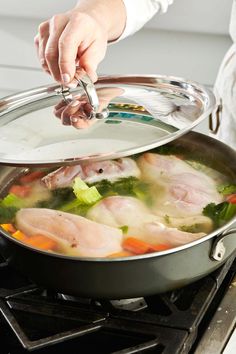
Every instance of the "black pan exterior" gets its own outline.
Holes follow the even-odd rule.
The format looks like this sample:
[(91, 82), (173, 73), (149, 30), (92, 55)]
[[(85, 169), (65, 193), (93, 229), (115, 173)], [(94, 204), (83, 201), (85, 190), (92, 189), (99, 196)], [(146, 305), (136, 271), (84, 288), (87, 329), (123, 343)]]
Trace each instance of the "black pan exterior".
[[(221, 232), (228, 229), (230, 225), (225, 225), (223, 229), (198, 241), (180, 248), (167, 251), (162, 254), (158, 253), (118, 260), (114, 259), (80, 259), (58, 255), (32, 249), (15, 240), (6, 233), (2, 233), (0, 240), (0, 251), (8, 262), (16, 269), (29, 277), (33, 282), (60, 293), (75, 295), (81, 297), (118, 299), (145, 296), (169, 291), (184, 286), (197, 280), (213, 271), (224, 263), (236, 250), (236, 234), (232, 233), (224, 239), (225, 255), (220, 261), (212, 260), (210, 256), (214, 242)], [(198, 133), (190, 133), (173, 143), (178, 147), (184, 147), (189, 151), (193, 150), (200, 156), (212, 160), (216, 167), (222, 170), (232, 178), (236, 179), (236, 152), (219, 142)]]
[(13, 267), (25, 274), (37, 284), (60, 293), (74, 295), (79, 297), (116, 299), (137, 297), (150, 295), (165, 292), (182, 287), (199, 279), (219, 267), (233, 253), (236, 248), (236, 235), (234, 233), (225, 240), (225, 244), (227, 251), (223, 260), (219, 262), (211, 260), (209, 256), (212, 246), (213, 238), (192, 247), (173, 253), (161, 256), (157, 254), (149, 258), (141, 258), (132, 260), (110, 261), (97, 260), (92, 261), (72, 259), (59, 257), (30, 249), (3, 236), (0, 243), (4, 256)]

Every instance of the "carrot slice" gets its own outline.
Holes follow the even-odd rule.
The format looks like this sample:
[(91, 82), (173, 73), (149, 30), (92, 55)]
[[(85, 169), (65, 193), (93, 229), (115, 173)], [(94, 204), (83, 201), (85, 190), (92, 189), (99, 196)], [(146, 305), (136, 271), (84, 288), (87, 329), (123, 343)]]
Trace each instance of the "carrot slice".
[(109, 256), (106, 257), (109, 258), (117, 258), (126, 257), (134, 255), (135, 254), (130, 253), (132, 252), (125, 251), (121, 251), (121, 252), (114, 253), (109, 255)]
[(169, 246), (165, 245), (153, 245), (146, 242), (133, 237), (129, 237), (123, 241), (123, 248), (128, 251), (138, 255), (138, 254), (142, 254), (152, 252), (165, 250), (169, 248)]
[(0, 226), (6, 231), (10, 233), (15, 233), (16, 231), (15, 227), (11, 224), (1, 224)]
[(25, 243), (34, 247), (37, 248), (45, 250), (52, 250), (56, 248), (57, 246), (57, 242), (46, 236), (39, 234), (37, 234), (30, 237), (29, 236), (25, 242)]
[(129, 237), (125, 239), (123, 243), (123, 248), (126, 250), (135, 254), (141, 254), (149, 252), (151, 245), (143, 241), (133, 237)]
[(16, 185), (12, 185), (10, 189), (9, 188), (9, 193), (15, 194), (17, 196), (21, 198), (27, 197), (31, 192), (31, 188), (30, 186)]
[(19, 230), (18, 230), (11, 235), (18, 240), (22, 241), (24, 243), (33, 247), (38, 248), (44, 250), (55, 250), (57, 247), (57, 242), (46, 236), (39, 234), (38, 234), (31, 236), (27, 236), (22, 232)]
[(20, 183), (25, 184), (35, 181), (45, 176), (45, 172), (41, 171), (33, 171), (29, 173), (20, 177), (20, 180), (19, 178)]
[(28, 238), (24, 233), (19, 230), (18, 230), (12, 234), (13, 237), (20, 241), (25, 242), (26, 242)]
[(225, 199), (230, 203), (233, 204), (236, 204), (236, 194), (232, 194), (230, 195)]
[(151, 245), (151, 247), (153, 250), (154, 251), (162, 251), (172, 248), (168, 245), (164, 244), (157, 244), (155, 245)]

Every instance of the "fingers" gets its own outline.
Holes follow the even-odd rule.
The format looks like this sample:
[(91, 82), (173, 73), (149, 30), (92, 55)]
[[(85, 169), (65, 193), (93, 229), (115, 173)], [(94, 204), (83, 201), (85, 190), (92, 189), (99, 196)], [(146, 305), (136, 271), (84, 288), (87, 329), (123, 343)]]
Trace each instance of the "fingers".
[(60, 82), (62, 81), (58, 64), (58, 42), (65, 27), (68, 21), (67, 15), (59, 15), (54, 16), (50, 21), (45, 21), (39, 25), (38, 33), (35, 37), (34, 40), (38, 54), (39, 59), (42, 66), (44, 70), (50, 73), (56, 81)]
[(45, 50), (47, 43), (49, 35), (49, 22), (47, 21), (45, 22), (44, 22), (39, 25), (38, 34), (35, 38), (35, 42), (38, 53), (38, 56), (42, 67), (45, 71), (49, 72), (49, 70), (45, 56)]
[[(46, 21), (40, 24), (38, 34), (35, 38), (35, 44), (41, 64), (44, 70), (50, 73), (55, 80), (67, 86), (72, 85), (78, 64), (86, 71), (93, 81), (97, 80), (96, 70), (98, 65), (105, 55), (107, 44), (107, 35), (101, 25), (89, 15), (79, 12), (75, 13), (68, 13), (60, 15), (55, 15), (50, 21)], [(74, 81), (74, 86), (77, 84)]]
[(96, 68), (105, 55), (107, 44), (107, 39), (105, 34), (89, 16), (85, 15), (76, 15), (67, 25), (60, 38), (59, 45), (59, 66), (62, 78), (64, 79), (64, 83), (66, 84), (73, 79), (76, 71), (76, 66), (79, 60), (79, 66), (85, 70), (93, 81), (97, 80)]
[(95, 40), (84, 52), (80, 58), (79, 63), (80, 67), (84, 69), (87, 73), (93, 82), (97, 82), (97, 74), (96, 72), (98, 64), (104, 59), (107, 47), (107, 42), (103, 40), (105, 39), (98, 39), (100, 40)]
[(49, 25), (49, 36), (48, 36), (46, 45), (45, 50), (45, 57), (47, 65), (51, 74), (56, 81), (61, 82), (61, 75), (58, 63), (58, 43), (65, 27), (68, 21), (67, 17), (64, 15), (56, 15), (50, 20)]
[(38, 56), (39, 56), (39, 51), (38, 53), (39, 47), (39, 34), (37, 34), (34, 38), (34, 44), (35, 44)]
[(77, 55), (80, 50), (80, 48), (84, 39), (89, 43), (91, 35), (90, 29), (88, 29), (88, 25), (84, 20), (83, 16), (74, 16), (65, 28), (59, 40), (58, 45), (58, 58), (59, 68), (62, 80), (65, 85), (66, 85), (73, 80), (76, 71)]

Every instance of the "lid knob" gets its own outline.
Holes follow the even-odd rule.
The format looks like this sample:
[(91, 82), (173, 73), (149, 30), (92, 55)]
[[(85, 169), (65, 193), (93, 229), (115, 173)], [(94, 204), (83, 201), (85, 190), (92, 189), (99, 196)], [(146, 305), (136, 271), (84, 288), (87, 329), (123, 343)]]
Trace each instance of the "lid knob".
[[(94, 118), (99, 119), (103, 119), (108, 117), (109, 113), (108, 109), (107, 108), (100, 111), (99, 110), (99, 106), (100, 106), (98, 97), (95, 86), (88, 75), (84, 70), (79, 68), (76, 72), (75, 77), (75, 78), (78, 82), (78, 85), (81, 86), (84, 90), (89, 104), (91, 108), (87, 114), (87, 118), (90, 119)], [(69, 88), (67, 87), (62, 86), (60, 92), (59, 92), (63, 97), (63, 98), (66, 103), (67, 104), (71, 103), (72, 99), (74, 99), (71, 92)]]

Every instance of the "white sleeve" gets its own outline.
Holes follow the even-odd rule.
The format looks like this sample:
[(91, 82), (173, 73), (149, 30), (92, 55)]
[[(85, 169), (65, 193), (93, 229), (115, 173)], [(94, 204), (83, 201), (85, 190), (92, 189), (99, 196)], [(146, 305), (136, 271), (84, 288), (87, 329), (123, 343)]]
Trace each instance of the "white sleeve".
[(173, 0), (123, 0), (126, 10), (126, 23), (125, 28), (122, 34), (118, 40), (124, 39), (126, 37), (131, 35), (137, 31), (157, 13), (158, 11), (165, 12), (167, 11), (169, 5), (173, 4)]

